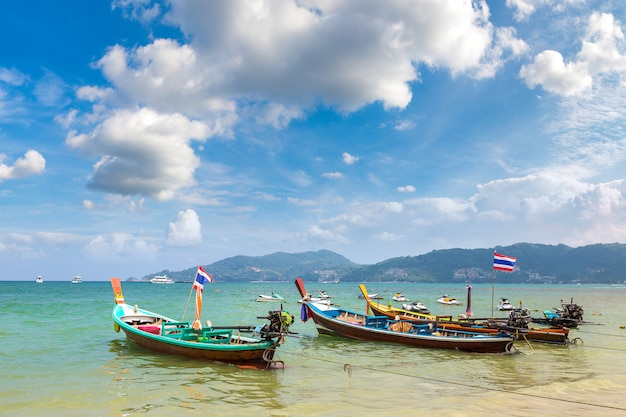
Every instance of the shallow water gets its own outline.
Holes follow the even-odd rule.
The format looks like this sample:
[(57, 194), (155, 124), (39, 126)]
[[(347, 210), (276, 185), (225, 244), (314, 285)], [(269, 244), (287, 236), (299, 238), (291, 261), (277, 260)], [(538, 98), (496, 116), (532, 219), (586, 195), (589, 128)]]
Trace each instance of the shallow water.
[[(292, 330), (298, 333), (278, 349), (277, 358), (285, 361), (287, 368), (261, 371), (155, 354), (139, 348), (114, 331), (111, 318), (113, 296), (109, 282), (86, 282), (77, 285), (66, 282), (0, 282), (0, 310), (3, 320), (0, 329), (0, 356), (3, 368), (0, 395), (0, 416), (207, 416), (354, 416), (372, 412), (385, 417), (411, 413), (430, 416), (484, 416), (488, 414), (513, 416), (562, 415), (573, 416), (626, 415), (626, 331), (620, 327), (626, 325), (626, 286), (496, 285), (494, 301), (504, 296), (531, 309), (534, 317), (571, 299), (585, 308), (585, 320), (595, 322), (570, 331), (570, 338), (579, 337), (583, 342), (566, 346), (515, 343), (520, 355), (486, 355), (368, 343), (317, 334), (313, 322), (300, 322), (298, 296), (294, 284), (211, 284), (204, 291), (203, 321), (210, 318), (215, 325), (262, 323), (257, 318), (280, 304), (254, 302), (257, 294), (276, 292), (287, 298), (283, 306), (297, 318)], [(122, 283), (126, 302), (176, 318), (182, 317), (192, 284), (154, 285), (143, 283)], [(444, 293), (466, 302), (465, 284), (418, 285), (414, 284), (367, 283), (368, 291), (382, 293), (386, 304), (397, 290), (424, 303), (436, 314), (461, 314), (467, 306), (442, 306), (434, 301)], [(357, 298), (359, 285), (306, 283), (308, 291), (327, 290), (334, 302), (351, 309), (364, 312), (365, 302)], [(475, 316), (491, 316), (491, 285), (474, 285), (472, 292), (472, 309)], [(191, 319), (194, 309), (192, 296), (185, 318)]]

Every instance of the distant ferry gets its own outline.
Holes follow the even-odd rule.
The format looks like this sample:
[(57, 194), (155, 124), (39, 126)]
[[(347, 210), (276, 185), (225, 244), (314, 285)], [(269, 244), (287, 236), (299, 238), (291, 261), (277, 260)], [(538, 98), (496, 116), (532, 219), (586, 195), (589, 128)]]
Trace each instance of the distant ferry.
[(75, 284), (82, 283), (82, 277), (78, 275), (76, 276), (74, 276), (71, 282), (73, 283), (71, 284)]
[(151, 279), (150, 280), (149, 282), (153, 284), (173, 284), (174, 282), (173, 280), (169, 278), (165, 275), (161, 276), (156, 276)]
[(43, 282), (43, 277), (40, 275), (39, 274), (36, 278), (36, 283), (39, 284), (43, 283), (44, 281)]

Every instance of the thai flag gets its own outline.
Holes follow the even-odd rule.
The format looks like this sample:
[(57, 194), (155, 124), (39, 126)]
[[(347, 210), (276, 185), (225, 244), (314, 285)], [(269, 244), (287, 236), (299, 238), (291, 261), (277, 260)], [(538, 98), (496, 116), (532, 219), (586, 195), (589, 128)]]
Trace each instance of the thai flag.
[(196, 277), (193, 286), (194, 289), (198, 290), (198, 289), (202, 291), (204, 287), (205, 284), (213, 282), (212, 276), (205, 271), (202, 266), (198, 266)]
[(500, 254), (494, 252), (494, 260), (493, 269), (511, 272), (513, 271), (516, 260), (516, 258)]

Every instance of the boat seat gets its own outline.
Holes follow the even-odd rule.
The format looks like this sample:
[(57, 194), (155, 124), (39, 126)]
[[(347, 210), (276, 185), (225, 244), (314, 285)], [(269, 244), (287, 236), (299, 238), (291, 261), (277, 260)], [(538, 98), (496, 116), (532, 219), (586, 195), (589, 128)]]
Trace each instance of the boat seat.
[(392, 331), (406, 333), (410, 331), (413, 327), (411, 323), (406, 321), (403, 321), (392, 324), (390, 327)]

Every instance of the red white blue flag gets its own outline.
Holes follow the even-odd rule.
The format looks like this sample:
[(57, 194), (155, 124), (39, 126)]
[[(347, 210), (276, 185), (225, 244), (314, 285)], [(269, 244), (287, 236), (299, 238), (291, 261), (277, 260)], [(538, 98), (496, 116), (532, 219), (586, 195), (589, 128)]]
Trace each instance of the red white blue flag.
[(192, 328), (196, 330), (201, 330), (202, 328), (200, 318), (202, 306), (202, 294), (204, 285), (213, 281), (211, 275), (206, 272), (202, 267), (203, 266), (198, 266), (196, 277), (192, 288), (196, 290), (196, 304), (195, 319), (192, 324)]
[(204, 287), (205, 284), (213, 282), (212, 276), (205, 271), (202, 266), (198, 266), (196, 277), (193, 286), (193, 288), (202, 291)]
[(516, 262), (516, 258), (500, 254), (494, 252), (494, 260), (493, 269), (511, 272), (513, 271)]

